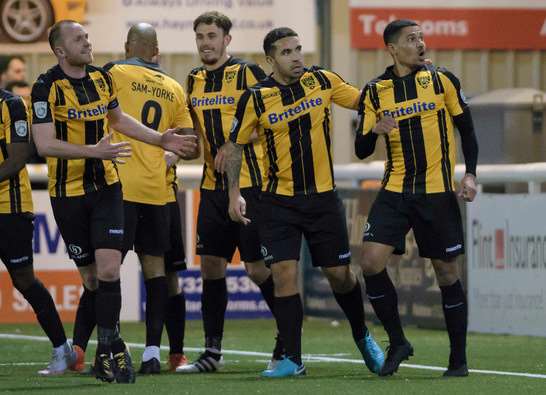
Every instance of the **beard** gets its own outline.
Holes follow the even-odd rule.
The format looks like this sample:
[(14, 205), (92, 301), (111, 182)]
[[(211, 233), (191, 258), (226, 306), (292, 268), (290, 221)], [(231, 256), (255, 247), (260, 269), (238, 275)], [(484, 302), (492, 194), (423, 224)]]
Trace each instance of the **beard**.
[(225, 53), (225, 49), (221, 51), (219, 52), (221, 53), (213, 53), (208, 56), (200, 56), (201, 62), (205, 65), (213, 65), (218, 62), (218, 61)]
[(93, 61), (93, 57), (92, 53), (88, 54), (83, 54), (79, 54), (73, 55), (66, 58), (67, 63), (72, 66), (75, 67), (81, 67), (92, 63)]
[(216, 56), (218, 57), (211, 58), (207, 58), (201, 57), (201, 62), (206, 65), (213, 65), (218, 61), (220, 57)]

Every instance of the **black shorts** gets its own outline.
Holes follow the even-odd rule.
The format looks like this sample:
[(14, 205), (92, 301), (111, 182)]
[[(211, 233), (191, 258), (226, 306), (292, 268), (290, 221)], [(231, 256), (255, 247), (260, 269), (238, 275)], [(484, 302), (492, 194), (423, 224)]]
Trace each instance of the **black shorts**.
[(183, 239), (181, 221), (181, 214), (178, 201), (166, 203), (169, 210), (169, 222), (170, 244), (169, 250), (165, 254), (165, 272), (175, 272), (188, 269), (187, 268)]
[(460, 254), (464, 254), (464, 238), (462, 222), (459, 206), (455, 194), (451, 192), (428, 194), (405, 194), (381, 190), (371, 208), (364, 232), (363, 241), (375, 242), (393, 246), (395, 254), (401, 255), (405, 253), (405, 238), (409, 230), (413, 229), (420, 256), (432, 259), (450, 260)]
[(95, 261), (94, 255), (95, 249), (113, 249), (122, 251), (124, 232), (124, 213), (121, 186), (119, 182), (82, 196), (70, 197), (51, 197), (52, 208), (55, 219), (68, 250), (69, 257), (75, 262), (78, 267), (89, 265)]
[(3, 237), (0, 237), (0, 258), (9, 270), (15, 270), (33, 264), (33, 236), (34, 230), (33, 221), (34, 217), (32, 213), (21, 213), (19, 214), (0, 214), (0, 233)]
[(124, 212), (124, 236), (123, 249), (124, 253), (133, 249), (136, 253), (154, 256), (163, 256), (170, 246), (169, 235), (169, 211), (167, 205), (156, 205), (133, 202), (123, 200)]
[(246, 201), (247, 212), (246, 216), (252, 220), (250, 224), (244, 225), (231, 221), (228, 214), (229, 200), (227, 191), (217, 190), (201, 190), (201, 194), (197, 222), (197, 239), (196, 254), (201, 255), (208, 255), (225, 258), (230, 262), (237, 247), (239, 250), (241, 258), (244, 262), (254, 262), (262, 259), (260, 239), (258, 234), (259, 212), (259, 202), (260, 190), (256, 188), (243, 188), (240, 193)]
[(302, 236), (304, 236), (308, 244), (311, 255), (313, 267), (330, 267), (346, 265), (350, 263), (351, 256), (349, 245), (344, 207), (336, 191), (315, 194), (289, 197), (266, 193), (262, 194), (261, 205), (261, 221), (260, 234), (262, 241), (262, 251), (266, 264), (272, 264), (280, 261), (300, 259)]

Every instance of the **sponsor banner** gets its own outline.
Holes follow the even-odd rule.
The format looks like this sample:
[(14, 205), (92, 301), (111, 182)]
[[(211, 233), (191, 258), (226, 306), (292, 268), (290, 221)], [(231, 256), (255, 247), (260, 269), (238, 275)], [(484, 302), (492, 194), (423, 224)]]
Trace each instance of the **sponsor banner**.
[[(74, 270), (37, 271), (36, 275), (43, 283), (51, 295), (55, 303), (58, 312), (63, 322), (73, 322), (78, 305), (80, 296), (83, 291), (80, 277), (78, 272)], [(35, 315), (32, 308), (25, 299), (13, 286), (8, 272), (0, 272), (0, 323), (27, 323), (36, 321)]]
[[(228, 304), (226, 314), (227, 319), (271, 318), (272, 316), (265, 301), (262, 297), (260, 290), (247, 275), (245, 270), (241, 268), (228, 268), (226, 277), (228, 294)], [(179, 273), (180, 283), (186, 298), (186, 319), (202, 319), (201, 308), (202, 281), (199, 269), (194, 268)], [(145, 282), (141, 281), (140, 313), (140, 319), (145, 320), (145, 309), (146, 293), (144, 283)]]
[(546, 194), (528, 195), (506, 195), (482, 194), (467, 208), (468, 284), (469, 316), (469, 329), (478, 332), (546, 336), (546, 227), (540, 217), (546, 205)]
[(373, 49), (384, 48), (383, 32), (387, 24), (396, 19), (411, 19), (416, 21), (421, 25), (428, 48), (433, 49), (494, 49), (517, 50), (537, 50), (546, 49), (546, 9), (504, 8), (448, 8), (431, 6), (430, 8), (404, 7), (379, 7), (361, 6), (359, 2), (353, 2), (350, 13), (351, 47), (361, 49)]
[[(285, 0), (233, 0), (211, 1), (187, 0), (98, 0), (88, 1), (85, 14), (80, 9), (85, 6), (85, 0), (73, 1), (67, 3), (78, 3), (78, 9), (66, 9), (67, 6), (56, 0), (55, 15), (66, 15), (83, 23), (96, 53), (123, 53), (127, 32), (132, 25), (141, 22), (146, 22), (151, 24), (157, 29), (160, 53), (196, 53), (193, 20), (204, 12), (216, 10), (229, 16), (233, 25), (231, 32), (233, 39), (230, 45), (230, 53), (263, 53), (262, 44), (264, 36), (274, 27), (285, 26), (294, 28), (300, 35), (305, 52), (316, 52), (316, 13), (314, 0), (301, 0), (289, 3), (289, 12)], [(0, 44), (0, 49), (8, 53), (15, 51), (26, 53), (51, 51), (47, 42), (47, 29), (55, 20), (47, 11), (46, 6), (41, 6), (36, 12), (41, 11), (43, 23), (37, 25), (34, 20), (32, 25), (33, 33), (32, 43), (25, 43), (25, 38), (17, 34), (7, 35), (0, 35), (0, 42), (9, 44)], [(21, 12), (17, 6), (12, 6), (10, 12), (15, 16)], [(16, 18), (10, 18), (17, 30)], [(19, 43), (14, 49), (13, 43)]]
[[(48, 192), (43, 190), (37, 190), (32, 192), (35, 216), (33, 245), (34, 251), (34, 267), (36, 275), (50, 291), (57, 306), (63, 322), (73, 322), (80, 295), (83, 290), (79, 273), (73, 261), (68, 258), (67, 251), (69, 247), (75, 253), (81, 250), (81, 246), (75, 245), (66, 246), (61, 236), (53, 215)], [(140, 275), (137, 255), (131, 252), (127, 255), (121, 270), (122, 302), (121, 320), (139, 320), (139, 298), (138, 287)], [(2, 298), (0, 312), (0, 323), (9, 322), (35, 322), (35, 317), (23, 297), (13, 287), (9, 276), (4, 265), (0, 265), (0, 274)]]
[[(444, 328), (444, 322), (439, 287), (430, 260), (419, 257), (418, 249), (412, 231), (406, 236), (406, 253), (401, 256), (393, 256), (387, 267), (390, 276), (398, 292), (399, 310), (405, 324), (415, 324), (425, 327)], [(352, 268), (358, 279), (362, 278), (360, 268), (358, 264), (362, 255), (362, 238), (370, 208), (377, 195), (377, 191), (369, 191), (357, 189), (337, 189), (344, 204), (349, 235), (350, 248), (352, 257)], [(306, 315), (334, 318), (345, 318), (335, 300), (327, 280), (319, 269), (313, 268), (309, 252), (304, 242), (302, 258), (304, 277), (304, 306)], [(364, 296), (365, 311), (373, 313), (373, 308)], [(363, 287), (363, 295), (365, 295), (364, 282), (360, 281)]]

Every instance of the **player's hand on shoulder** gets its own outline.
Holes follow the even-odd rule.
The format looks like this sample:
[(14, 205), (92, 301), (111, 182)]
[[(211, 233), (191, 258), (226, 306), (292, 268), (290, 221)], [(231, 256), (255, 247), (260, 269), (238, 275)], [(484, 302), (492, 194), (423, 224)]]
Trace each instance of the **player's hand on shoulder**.
[(251, 221), (250, 219), (245, 217), (246, 213), (246, 202), (244, 198), (240, 195), (234, 198), (230, 197), (228, 213), (232, 221), (240, 223), (244, 225), (248, 225)]
[(386, 115), (381, 118), (377, 123), (373, 129), (373, 133), (380, 135), (387, 134), (391, 132), (394, 129), (398, 127), (397, 121), (391, 116), (390, 115)]
[(197, 135), (179, 135), (179, 128), (174, 128), (166, 130), (161, 136), (161, 147), (166, 150), (174, 153), (180, 156), (189, 156), (193, 154), (197, 148)]
[(112, 134), (110, 133), (101, 138), (98, 143), (93, 146), (93, 157), (100, 159), (107, 160), (111, 160), (116, 163), (125, 163), (122, 158), (126, 157), (130, 157), (132, 152), (131, 147), (129, 142), (125, 142), (113, 143), (111, 141)]
[(463, 200), (467, 202), (471, 202), (474, 200), (477, 193), (476, 177), (472, 174), (466, 173), (461, 182), (461, 188), (458, 194)]

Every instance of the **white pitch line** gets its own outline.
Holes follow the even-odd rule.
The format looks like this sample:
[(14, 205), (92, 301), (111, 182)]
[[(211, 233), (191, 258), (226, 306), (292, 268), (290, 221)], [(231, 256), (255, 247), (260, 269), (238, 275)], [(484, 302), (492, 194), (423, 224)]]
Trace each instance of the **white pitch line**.
[[(516, 372), (474, 369), (469, 369), (469, 372), (473, 373), (491, 375), (511, 376), (531, 378), (546, 379), (546, 374), (538, 374), (522, 372)], [(364, 362), (360, 359), (354, 359), (320, 356), (309, 354), (305, 354), (301, 357), (304, 361), (361, 364)], [(35, 336), (14, 334), (0, 333), (0, 339), (26, 340), (46, 342), (50, 342), (48, 338), (44, 336)], [(270, 357), (272, 353), (224, 349), (222, 354), (231, 355), (251, 356), (262, 357)], [(407, 368), (422, 370), (445, 371), (445, 367), (432, 366), (428, 365), (408, 364), (403, 363), (399, 366)], [(141, 343), (126, 343), (129, 347), (142, 349), (146, 346)], [(186, 347), (184, 349), (191, 352), (202, 352), (204, 348)], [(169, 346), (160, 346), (161, 350), (169, 351)], [(88, 343), (96, 344), (96, 340), (92, 340)]]

